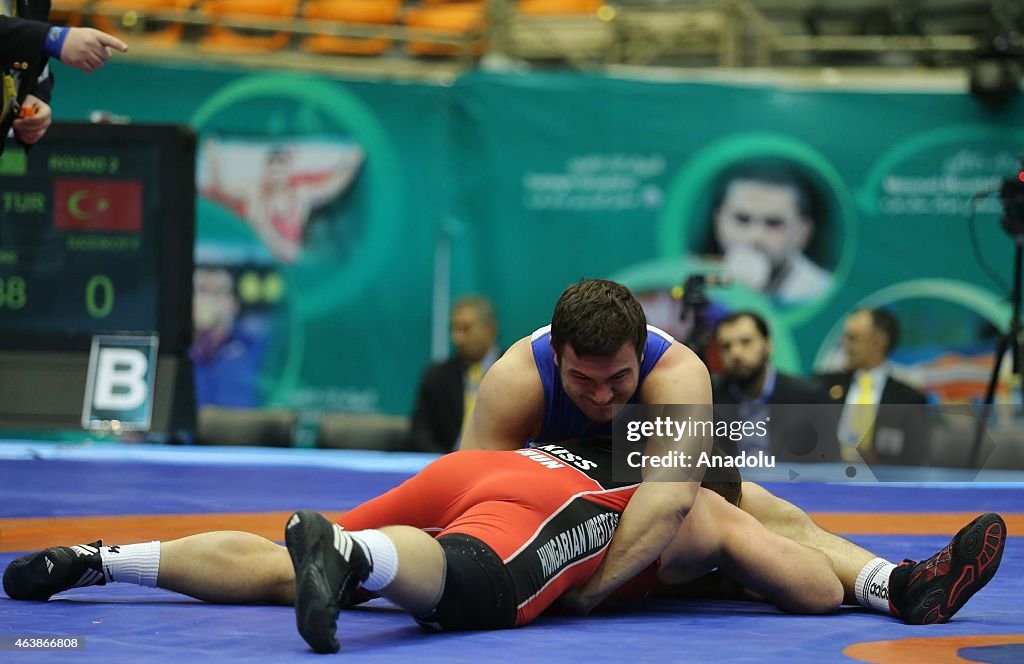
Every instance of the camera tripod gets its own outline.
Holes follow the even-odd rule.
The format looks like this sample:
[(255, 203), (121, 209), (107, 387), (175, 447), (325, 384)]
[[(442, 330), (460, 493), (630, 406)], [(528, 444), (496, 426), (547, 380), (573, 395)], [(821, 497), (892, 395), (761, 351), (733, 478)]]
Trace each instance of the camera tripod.
[[(1008, 349), (1010, 353), (1012, 374), (1020, 381), (1022, 365), (1021, 351), (1022, 347), (1022, 333), (1024, 329), (1021, 319), (1021, 297), (1022, 257), (1024, 246), (1024, 237), (1018, 236), (1015, 239), (1014, 278), (1012, 292), (1012, 310), (1011, 319), (1006, 332), (1000, 336), (995, 353), (993, 369), (987, 387), (981, 415), (976, 424), (976, 429), (970, 456), (970, 467), (978, 467), (981, 460), (980, 456), (985, 427), (990, 416), (1002, 365)], [(1024, 381), (1019, 385), (1024, 396)]]
[(1024, 159), (1017, 177), (1004, 179), (1000, 189), (1000, 196), (1005, 210), (1001, 222), (1002, 227), (1014, 240), (1014, 263), (1011, 295), (1012, 315), (1005, 333), (1001, 335), (998, 342), (991, 376), (988, 383), (980, 417), (977, 422), (970, 457), (970, 467), (979, 467), (984, 430), (990, 416), (1003, 361), (1008, 350), (1010, 352), (1012, 373), (1024, 396), (1024, 382), (1022, 358), (1022, 336), (1024, 329), (1021, 319), (1022, 309), (1022, 263), (1024, 259)]

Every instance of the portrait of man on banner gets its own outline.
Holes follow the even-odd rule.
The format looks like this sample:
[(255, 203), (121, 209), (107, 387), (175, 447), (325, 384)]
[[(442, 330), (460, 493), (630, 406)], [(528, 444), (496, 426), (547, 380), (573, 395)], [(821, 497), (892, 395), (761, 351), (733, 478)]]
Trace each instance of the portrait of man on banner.
[(824, 298), (832, 285), (833, 277), (828, 248), (828, 236), (832, 231), (823, 197), (810, 178), (794, 165), (778, 159), (752, 159), (735, 164), (719, 174), (713, 185), (709, 218), (699, 231), (692, 252), (720, 264), (722, 273), (751, 290), (765, 295), (784, 308)]

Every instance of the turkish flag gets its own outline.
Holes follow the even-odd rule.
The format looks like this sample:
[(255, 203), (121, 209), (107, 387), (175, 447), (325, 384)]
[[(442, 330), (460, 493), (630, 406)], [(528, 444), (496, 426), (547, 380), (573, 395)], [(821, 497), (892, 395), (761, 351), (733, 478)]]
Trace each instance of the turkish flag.
[(63, 230), (105, 232), (137, 232), (141, 230), (142, 220), (142, 182), (138, 180), (80, 180), (56, 179), (54, 187), (54, 219), (56, 227)]

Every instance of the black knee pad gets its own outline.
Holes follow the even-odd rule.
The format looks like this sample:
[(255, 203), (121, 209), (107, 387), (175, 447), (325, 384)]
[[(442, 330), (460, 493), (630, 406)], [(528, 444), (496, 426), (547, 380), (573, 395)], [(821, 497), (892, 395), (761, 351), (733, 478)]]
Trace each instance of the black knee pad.
[(443, 550), (446, 562), (445, 585), (439, 603), (428, 613), (414, 618), (426, 628), (450, 630), (503, 629), (515, 626), (517, 608), (512, 578), (503, 562), (489, 546), (475, 537), (461, 534), (442, 535), (437, 540)]

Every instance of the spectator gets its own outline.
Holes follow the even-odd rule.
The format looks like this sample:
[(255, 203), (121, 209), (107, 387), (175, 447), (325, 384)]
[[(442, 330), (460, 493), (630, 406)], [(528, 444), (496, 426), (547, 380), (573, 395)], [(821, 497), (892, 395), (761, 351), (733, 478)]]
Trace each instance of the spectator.
[(190, 353), (194, 369), (197, 406), (212, 405), (245, 408), (262, 406), (259, 392), (259, 372), (263, 357), (264, 344), (239, 324), (240, 303), (235, 291), (234, 279), (228, 270), (220, 267), (198, 267), (194, 274), (193, 320), (195, 333)]
[(823, 384), (831, 401), (843, 405), (838, 432), (844, 458), (851, 461), (863, 460), (869, 463), (892, 463), (915, 465), (925, 462), (928, 446), (928, 430), (925, 395), (913, 387), (893, 377), (889, 357), (899, 340), (899, 322), (893, 315), (884, 309), (859, 309), (850, 314), (845, 322), (842, 342), (846, 355), (847, 369), (841, 372), (820, 374), (818, 378)]
[(451, 312), (451, 341), (456, 353), (445, 361), (434, 363), (426, 369), (420, 384), (412, 421), (411, 445), (414, 450), (446, 453), (456, 448), (465, 423), (471, 415), (480, 381), (487, 370), (501, 354), (497, 344), (498, 326), (493, 304), (486, 298), (479, 296), (467, 296), (456, 300)]
[[(819, 384), (779, 372), (771, 362), (773, 348), (768, 325), (763, 317), (752, 311), (737, 311), (728, 315), (718, 323), (715, 334), (722, 366), (722, 373), (713, 377), (712, 385), (716, 416), (723, 420), (750, 423), (743, 429), (746, 434), (739, 440), (720, 440), (719, 445), (726, 454), (756, 454), (759, 450), (779, 458), (805, 461), (833, 460), (838, 458), (838, 450), (834, 437), (820, 434), (835, 428), (817, 427), (815, 432), (807, 428), (827, 419), (827, 397)], [(801, 408), (784, 408), (785, 404)]]

